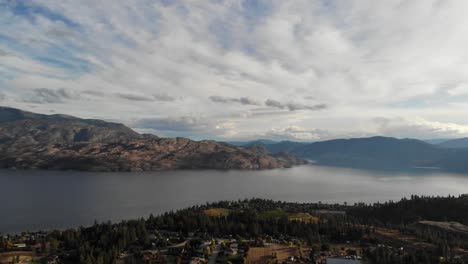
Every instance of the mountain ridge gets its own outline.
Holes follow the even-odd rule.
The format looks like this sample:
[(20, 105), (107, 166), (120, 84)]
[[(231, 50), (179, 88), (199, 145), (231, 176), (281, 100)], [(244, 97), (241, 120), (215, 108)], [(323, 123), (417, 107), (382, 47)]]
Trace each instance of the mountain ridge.
[(421, 140), (413, 139), (399, 139), (390, 137), (376, 136), (375, 137), (361, 138), (339, 139), (308, 143), (284, 141), (273, 144), (263, 145), (272, 154), (285, 151), (304, 159), (313, 161), (319, 164), (333, 166), (351, 167), (356, 168), (393, 170), (405, 170), (419, 168), (428, 168), (459, 172), (468, 172), (468, 149), (454, 149), (446, 148), (431, 144)]
[(7, 168), (67, 170), (110, 171), (151, 171), (181, 169), (267, 169), (291, 167), (305, 162), (285, 153), (273, 155), (257, 150), (233, 146), (226, 143), (208, 140), (196, 141), (184, 138), (161, 138), (154, 135), (140, 134), (122, 124), (92, 119), (81, 119), (76, 117), (63, 115), (42, 115), (11, 108), (1, 107), (0, 112), (0, 167)]
[(438, 144), (438, 146), (446, 148), (468, 148), (468, 137), (463, 138), (455, 139), (445, 141)]

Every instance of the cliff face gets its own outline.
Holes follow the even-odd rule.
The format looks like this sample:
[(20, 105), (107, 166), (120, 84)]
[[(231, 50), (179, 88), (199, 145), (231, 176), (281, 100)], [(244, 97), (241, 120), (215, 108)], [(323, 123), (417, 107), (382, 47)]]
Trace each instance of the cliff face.
[(121, 124), (111, 123), (98, 120), (81, 119), (74, 117), (59, 115), (40, 115), (9, 108), (0, 108), (0, 167), (8, 168), (43, 169), (54, 169), (61, 170), (65, 169), (103, 171), (145, 171), (183, 169), (267, 169), (289, 167), (304, 162), (287, 154), (268, 155), (263, 149), (248, 149), (214, 141), (195, 141), (184, 138), (161, 138), (151, 135), (142, 135)]

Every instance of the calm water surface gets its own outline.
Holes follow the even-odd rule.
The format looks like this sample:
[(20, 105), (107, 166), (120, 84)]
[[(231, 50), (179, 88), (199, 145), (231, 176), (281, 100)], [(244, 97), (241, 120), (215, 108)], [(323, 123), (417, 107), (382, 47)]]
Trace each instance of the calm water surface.
[(211, 201), (257, 197), (279, 200), (305, 202), (369, 202), (395, 200), (413, 194), (442, 195), (468, 193), (468, 176), (431, 171), (421, 173), (380, 172), (361, 170), (307, 165), (294, 168), (262, 171), (183, 171), (127, 173), (107, 173), (0, 170), (0, 233), (18, 232), (26, 230), (34, 230), (73, 227), (92, 224), (95, 220), (102, 221), (146, 217), (151, 213), (158, 214), (168, 211)]

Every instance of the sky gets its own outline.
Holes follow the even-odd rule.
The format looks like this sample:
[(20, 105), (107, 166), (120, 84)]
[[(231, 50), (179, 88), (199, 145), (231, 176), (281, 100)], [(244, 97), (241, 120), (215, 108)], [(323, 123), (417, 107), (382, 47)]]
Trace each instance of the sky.
[(406, 138), (430, 139), (468, 137), (468, 36), (468, 1), (394, 0), (385, 1), (365, 0), (320, 0), (257, 0), (121, 0), (0, 0), (0, 105), (47, 114), (59, 113), (124, 123), (139, 132), (168, 137), (182, 136), (194, 139), (247, 140), (262, 138), (277, 140), (314, 141), (338, 138), (363, 137), (379, 135)]

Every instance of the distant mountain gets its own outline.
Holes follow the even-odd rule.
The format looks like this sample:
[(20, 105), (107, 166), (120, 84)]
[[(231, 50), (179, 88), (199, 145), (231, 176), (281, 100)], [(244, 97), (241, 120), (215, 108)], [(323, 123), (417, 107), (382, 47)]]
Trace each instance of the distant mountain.
[(277, 141), (275, 141), (267, 139), (257, 139), (259, 140), (247, 141), (230, 141), (226, 142), (226, 143), (237, 146), (250, 146), (259, 144), (262, 145), (268, 145), (277, 143)]
[(282, 152), (295, 152), (295, 150), (300, 148), (301, 147), (312, 144), (309, 142), (302, 142), (286, 141), (283, 141), (272, 144), (265, 145), (266, 150), (271, 153), (274, 154)]
[(429, 139), (425, 140), (422, 141), (435, 145), (440, 144), (447, 141), (452, 140), (450, 139)]
[(0, 107), (0, 144), (13, 143), (20, 146), (60, 144), (68, 144), (84, 142), (95, 143), (106, 143), (141, 138), (141, 135), (129, 128), (121, 124), (92, 119), (82, 119), (71, 116), (61, 115), (45, 115), (28, 112), (12, 108)]
[(441, 150), (428, 143), (419, 140), (411, 139), (400, 139), (385, 137), (373, 137), (367, 138), (340, 139), (314, 143), (296, 148), (292, 152), (303, 158), (311, 159), (323, 164), (354, 167), (394, 169), (421, 167), (440, 167), (439, 160), (444, 156)]
[(453, 149), (443, 148), (415, 139), (399, 139), (387, 137), (372, 137), (366, 138), (339, 139), (312, 143), (305, 143), (284, 141), (275, 144), (263, 145), (271, 153), (289, 152), (301, 158), (311, 160), (323, 165), (390, 170), (392, 169), (403, 170), (418, 168), (430, 168), (461, 172), (468, 172), (468, 149)]
[(11, 108), (0, 107), (0, 167), (7, 168), (44, 169), (65, 169), (103, 171), (126, 171), (184, 169), (263, 169), (289, 167), (304, 162), (288, 154), (271, 155), (260, 149), (248, 149), (214, 141), (195, 141), (184, 138), (162, 138), (152, 135), (141, 135), (122, 124), (107, 122), (101, 120), (85, 119), (63, 115), (42, 115)]
[(461, 138), (459, 139), (455, 139), (446, 141), (439, 144), (437, 145), (444, 148), (468, 148), (468, 138)]
[(271, 140), (265, 139), (257, 139), (259, 140), (247, 141), (243, 142), (239, 141), (231, 142), (227, 142), (227, 143), (238, 146), (242, 146), (248, 148), (259, 145), (259, 146), (263, 146), (265, 150), (272, 154), (276, 154), (282, 152), (290, 152), (296, 148), (303, 145), (310, 144), (310, 142), (303, 142), (285, 141), (281, 141), (279, 142)]

